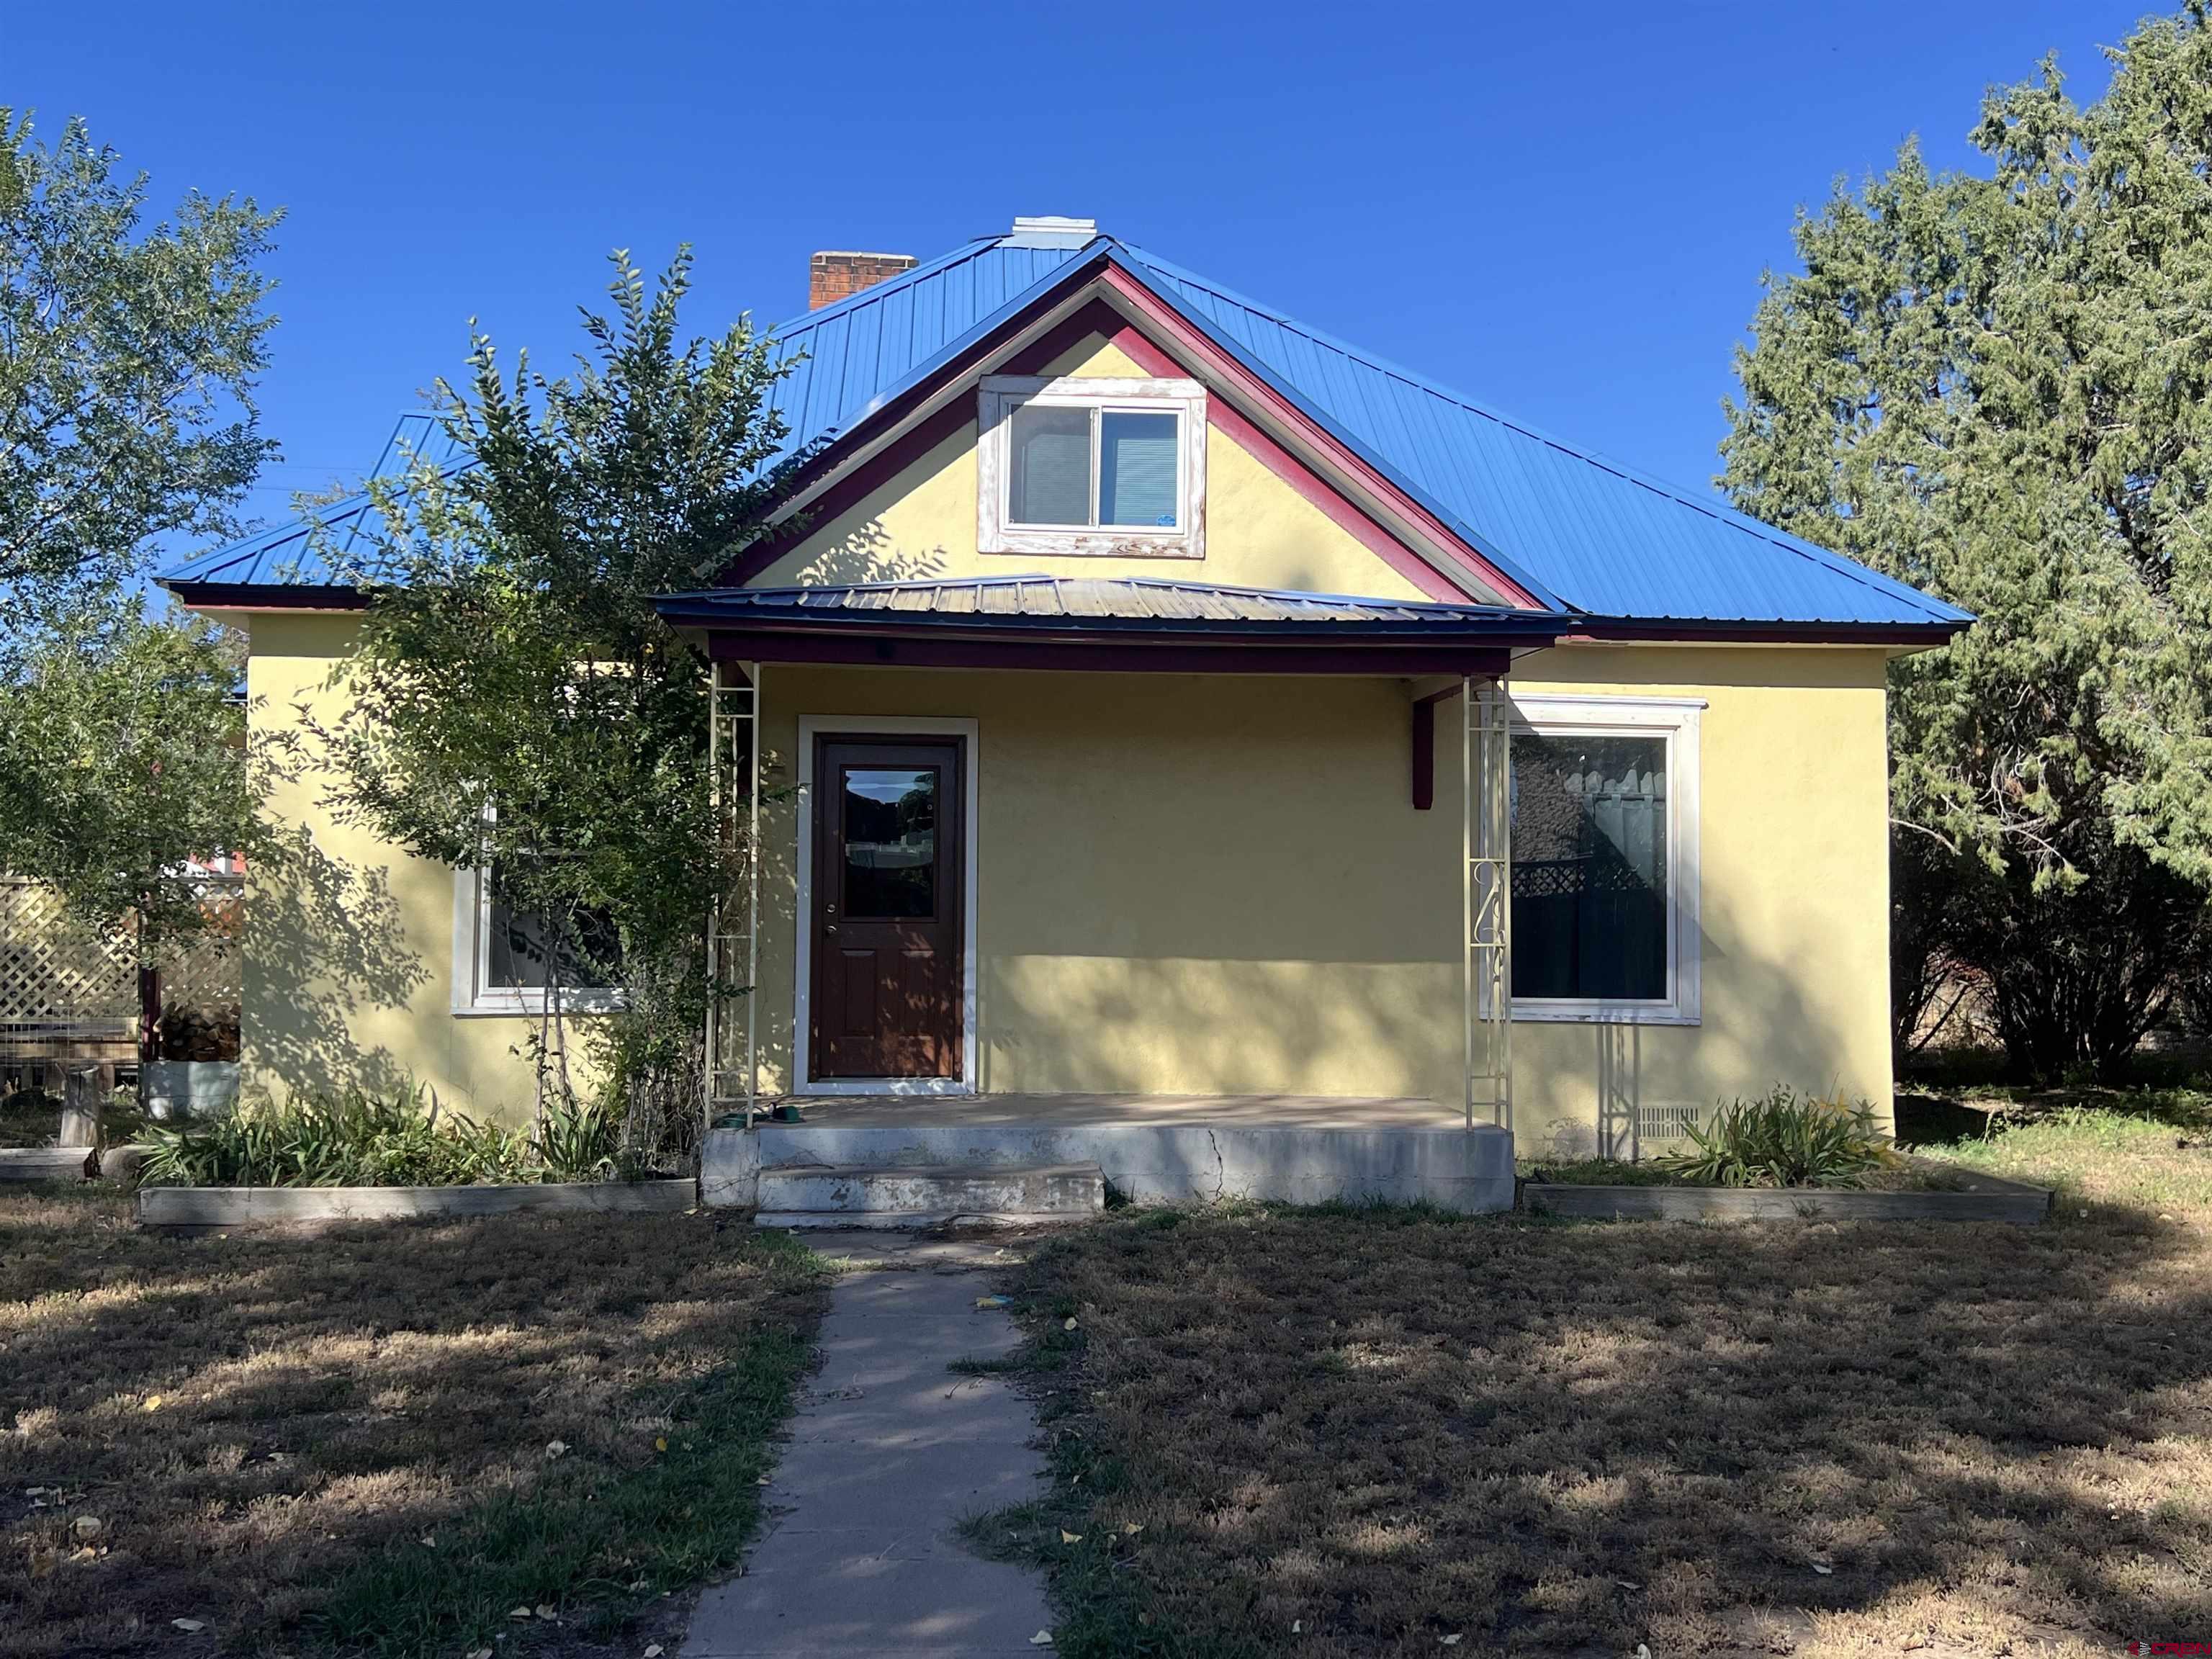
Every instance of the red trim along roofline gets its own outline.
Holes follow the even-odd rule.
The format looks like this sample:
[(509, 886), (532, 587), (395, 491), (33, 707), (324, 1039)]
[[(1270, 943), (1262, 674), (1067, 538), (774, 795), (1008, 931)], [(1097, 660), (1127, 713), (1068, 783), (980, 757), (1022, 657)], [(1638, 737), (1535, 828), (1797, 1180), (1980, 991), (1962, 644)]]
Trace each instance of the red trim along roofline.
[[(1301, 497), (1430, 599), (1451, 603), (1466, 602), (1468, 593), (1365, 514), (1226, 400), (1210, 397), (1206, 404), (1209, 426), (1224, 433)], [(1100, 312), (1110, 325), (1096, 330), (1149, 374), (1162, 377), (1184, 375), (1187, 367), (1162, 349), (1146, 335), (1103, 301), (1097, 301), (1082, 314)]]
[[(1514, 605), (1540, 612), (1549, 609), (1453, 531), (1190, 325), (1109, 255), (1101, 255), (1097, 280), (1206, 372), (1296, 430), (1329, 459), (1391, 505), (1476, 577)], [(976, 417), (973, 403), (956, 399), (825, 487), (797, 519), (769, 531), (722, 570), (716, 586), (742, 586), (801, 542), (812, 527), (847, 510)], [(1209, 421), (1430, 598), (1464, 601), (1468, 593), (1286, 450), (1240, 411), (1217, 398), (1208, 400)], [(978, 371), (1030, 319), (1093, 276), (1094, 260), (1073, 264), (1064, 283), (1055, 284), (897, 399), (872, 410), (804, 463), (786, 483), (788, 494), (802, 494), (836, 466), (837, 454), (903, 417), (906, 410)], [(1103, 334), (1152, 373), (1188, 371), (1112, 304), (1096, 298), (1006, 361), (1002, 372), (1035, 374), (1083, 337)]]
[[(1071, 262), (1054, 282), (1023, 310), (1002, 319), (958, 357), (949, 360), (899, 398), (870, 410), (798, 465), (782, 483), (786, 498), (803, 493), (836, 468), (841, 453), (899, 420), (908, 405), (926, 400), (963, 377), (974, 362), (987, 358), (1017, 335), (1038, 309), (1048, 307), (1087, 280), (1106, 257), (1103, 249), (1088, 258)], [(812, 521), (833, 517), (975, 416), (972, 405), (963, 409), (957, 401), (890, 447), (903, 457), (896, 465), (882, 465), (889, 451), (871, 459), (831, 484), (804, 513)], [(714, 585), (739, 587), (805, 537), (806, 526), (787, 522), (768, 531), (723, 568)]]
[(1045, 670), (1101, 672), (1337, 674), (1391, 677), (1439, 673), (1492, 679), (1508, 672), (1510, 652), (1499, 644), (1395, 640), (1362, 646), (1303, 641), (1273, 643), (1196, 641), (1187, 636), (1095, 636), (1010, 639), (989, 635), (819, 634), (799, 630), (714, 628), (707, 643), (713, 660), (943, 668)]
[(1453, 530), (1213, 342), (1117, 263), (1109, 262), (1101, 281), (1206, 368), (1304, 436), (1334, 464), (1398, 509), (1425, 535), (1443, 547), (1459, 550), (1462, 564), (1516, 605), (1542, 612), (1551, 610)]

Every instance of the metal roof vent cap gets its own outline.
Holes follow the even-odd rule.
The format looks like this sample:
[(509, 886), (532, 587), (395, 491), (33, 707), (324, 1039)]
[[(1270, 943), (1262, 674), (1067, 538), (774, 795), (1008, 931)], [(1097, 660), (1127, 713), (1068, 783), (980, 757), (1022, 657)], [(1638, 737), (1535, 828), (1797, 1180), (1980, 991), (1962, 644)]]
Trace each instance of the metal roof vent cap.
[(1076, 248), (1083, 246), (1097, 236), (1096, 218), (1079, 218), (1060, 216), (1019, 216), (1014, 219), (1011, 234), (1004, 240), (1004, 246), (1037, 248)]

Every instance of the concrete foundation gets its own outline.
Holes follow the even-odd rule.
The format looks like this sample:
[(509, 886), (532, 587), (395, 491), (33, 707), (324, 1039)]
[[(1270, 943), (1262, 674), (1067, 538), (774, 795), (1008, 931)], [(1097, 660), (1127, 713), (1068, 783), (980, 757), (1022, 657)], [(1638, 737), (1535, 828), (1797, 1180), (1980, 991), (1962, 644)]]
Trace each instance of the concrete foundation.
[(809, 1103), (807, 1121), (709, 1132), (701, 1188), (705, 1204), (787, 1211), (795, 1206), (771, 1201), (782, 1178), (803, 1171), (880, 1171), (913, 1166), (979, 1170), (1096, 1164), (1111, 1186), (1135, 1203), (1191, 1204), (1233, 1198), (1308, 1204), (1334, 1201), (1425, 1203), (1465, 1213), (1510, 1209), (1515, 1196), (1511, 1135), (1496, 1126), (1461, 1127), (1425, 1102), (1425, 1114), (1398, 1111), (1399, 1121), (1360, 1126), (1358, 1103), (1286, 1102), (1274, 1121), (1251, 1101), (1214, 1114), (1194, 1100), (1166, 1112), (1150, 1101), (1115, 1111), (1097, 1097), (1073, 1097), (1079, 1106), (1030, 1096), (1020, 1110), (994, 1100)]

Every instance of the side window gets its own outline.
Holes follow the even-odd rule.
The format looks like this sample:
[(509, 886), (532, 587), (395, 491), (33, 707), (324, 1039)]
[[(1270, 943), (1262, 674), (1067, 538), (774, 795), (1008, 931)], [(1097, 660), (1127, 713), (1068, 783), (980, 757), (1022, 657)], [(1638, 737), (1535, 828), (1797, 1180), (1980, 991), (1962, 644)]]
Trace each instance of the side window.
[(605, 912), (582, 912), (558, 940), (545, 918), (509, 900), (496, 863), (488, 869), (456, 871), (453, 1012), (460, 1013), (537, 1013), (544, 1010), (547, 990), (557, 974), (562, 1007), (572, 1012), (613, 1007), (618, 993), (609, 981), (617, 979), (621, 958), (619, 933)]
[(1628, 698), (1522, 696), (1516, 698), (1516, 727), (1511, 744), (1511, 968), (1515, 1018), (1693, 1023), (1699, 1018), (1701, 938), (1698, 924), (1698, 703)]
[(1513, 828), (1512, 990), (1516, 999), (1661, 1002), (1669, 998), (1668, 918), (1669, 848), (1666, 738), (1528, 733), (1512, 738)]

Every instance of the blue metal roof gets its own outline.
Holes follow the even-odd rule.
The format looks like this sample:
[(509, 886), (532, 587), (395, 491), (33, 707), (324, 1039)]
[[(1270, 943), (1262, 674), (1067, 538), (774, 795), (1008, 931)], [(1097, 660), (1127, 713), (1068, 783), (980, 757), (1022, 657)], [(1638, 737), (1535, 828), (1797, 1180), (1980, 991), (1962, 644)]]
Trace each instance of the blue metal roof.
[[(1113, 238), (1082, 248), (986, 237), (771, 331), (784, 352), (799, 359), (772, 398), (792, 432), (786, 455), (811, 451), (939, 366), (1049, 284), (1070, 262), (1108, 252), (1173, 308), (1516, 579), (1560, 610), (1600, 619), (1942, 627), (1970, 617), (1837, 554), (1724, 507), (1710, 494), (1676, 489), (1547, 434)], [(304, 525), (270, 531), (162, 573), (167, 584), (322, 585), (343, 581), (307, 548)], [(347, 532), (362, 520), (365, 496), (323, 510), (324, 522)], [(416, 447), (444, 440), (431, 416), (416, 415)]]
[[(374, 510), (368, 495), (358, 494), (161, 571), (158, 580), (165, 585), (350, 588), (358, 574), (374, 574), (376, 541), (362, 538)], [(451, 473), (467, 465), (440, 417), (424, 410), (400, 416), (368, 478), (399, 476), (416, 460), (425, 460)], [(310, 532), (318, 521), (327, 533), (319, 542)]]
[(771, 331), (785, 356), (800, 357), (770, 400), (790, 429), (786, 454), (806, 451), (838, 434), (860, 416), (883, 404), (1001, 314), (1015, 309), (1084, 249), (1007, 245), (1009, 239), (987, 237), (830, 306), (789, 321)]
[(1125, 252), (1182, 312), (1394, 478), (1471, 533), (1471, 543), (1528, 572), (1577, 613), (1607, 618), (1879, 624), (1966, 622), (1971, 617), (1849, 559), (1726, 507), (1709, 494), (1683, 491), (1549, 435), (1126, 244)]

